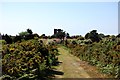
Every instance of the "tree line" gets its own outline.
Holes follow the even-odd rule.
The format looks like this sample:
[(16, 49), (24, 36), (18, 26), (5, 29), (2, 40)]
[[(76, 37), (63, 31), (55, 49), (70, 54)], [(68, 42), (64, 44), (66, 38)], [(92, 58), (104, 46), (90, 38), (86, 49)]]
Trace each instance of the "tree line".
[[(61, 30), (57, 33), (50, 36), (45, 36), (47, 35), (43, 34), (40, 36), (36, 33), (33, 34), (33, 31), (30, 29), (25, 30), (27, 31), (23, 31), (18, 34), (20, 35), (12, 36), (7, 34), (3, 35), (5, 34), (1, 35), (3, 37), (1, 39), (5, 40), (7, 44), (9, 44), (14, 43), (19, 41), (22, 42), (20, 41), (25, 40), (34, 39), (35, 37), (40, 38), (47, 39), (58, 38), (64, 40), (65, 36), (67, 39), (89, 39), (93, 42), (99, 42), (102, 38), (106, 37), (110, 37), (110, 35), (105, 35), (101, 33), (99, 34), (98, 35), (97, 30), (93, 30), (87, 33), (86, 34), (84, 37), (80, 35), (70, 36), (69, 33), (67, 33), (64, 31), (60, 29)], [(118, 36), (114, 36), (116, 37), (120, 37), (120, 34), (116, 35)]]

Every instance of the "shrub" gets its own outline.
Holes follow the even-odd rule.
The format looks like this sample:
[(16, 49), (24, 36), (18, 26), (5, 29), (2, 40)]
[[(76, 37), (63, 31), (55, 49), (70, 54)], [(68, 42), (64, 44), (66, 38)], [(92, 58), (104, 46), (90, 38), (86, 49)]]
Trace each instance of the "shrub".
[[(120, 38), (115, 38), (113, 35), (110, 39), (110, 37), (106, 38), (104, 38), (99, 42), (95, 43), (97, 42), (95, 42), (91, 44), (86, 44), (82, 45), (78, 44), (74, 46), (74, 44), (70, 44), (73, 42), (70, 42), (67, 46), (69, 49), (70, 47), (71, 53), (72, 54), (78, 57), (82, 60), (88, 61), (91, 65), (95, 65), (98, 66), (101, 71), (107, 74), (111, 75), (115, 78), (120, 78), (120, 66), (119, 68), (120, 62)], [(114, 41), (113, 39), (114, 37)], [(76, 42), (78, 42), (77, 40)]]
[(12, 78), (12, 80), (16, 80), (19, 79), (17, 80), (31, 79), (33, 80), (38, 79), (42, 79), (47, 77), (46, 69), (51, 69), (51, 65), (52, 67), (57, 61), (57, 56), (58, 52), (55, 46), (49, 45), (51, 46), (45, 46), (44, 44), (40, 45), (38, 44), (42, 44), (37, 40), (27, 40), (29, 41), (20, 42), (22, 43), (17, 43), (6, 45), (3, 46), (2, 53), (2, 70), (3, 76), (8, 75), (9, 78)]

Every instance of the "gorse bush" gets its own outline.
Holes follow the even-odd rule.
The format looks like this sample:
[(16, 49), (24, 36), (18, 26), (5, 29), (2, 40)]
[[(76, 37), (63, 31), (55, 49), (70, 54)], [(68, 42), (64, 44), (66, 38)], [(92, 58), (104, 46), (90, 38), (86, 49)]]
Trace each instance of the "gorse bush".
[(107, 74), (111, 75), (116, 78), (120, 78), (120, 38), (111, 37), (107, 38), (103, 38), (100, 42), (96, 43), (98, 42), (95, 42), (91, 44), (83, 44), (85, 45), (77, 44), (78, 45), (70, 43), (66, 46), (71, 49), (71, 53), (76, 56), (80, 58), (82, 60), (88, 61), (91, 65), (95, 65), (99, 67), (100, 71), (101, 71)]
[(51, 65), (52, 67), (57, 61), (58, 50), (57, 49), (54, 45), (50, 46), (47, 46), (37, 40), (27, 40), (29, 41), (24, 41), (20, 43), (8, 44), (3, 46), (2, 53), (2, 72), (3, 76), (2, 76), (3, 78), (9, 80), (7, 79), (16, 80), (24, 80), (28, 79), (33, 80), (44, 79), (48, 77), (46, 71), (44, 70), (51, 69)]

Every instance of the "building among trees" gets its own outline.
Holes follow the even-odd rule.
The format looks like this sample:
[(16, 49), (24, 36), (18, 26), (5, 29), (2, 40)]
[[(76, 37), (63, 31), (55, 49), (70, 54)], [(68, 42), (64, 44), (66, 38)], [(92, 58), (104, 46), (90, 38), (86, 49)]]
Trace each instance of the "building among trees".
[(61, 29), (54, 29), (54, 35), (58, 34), (64, 31)]

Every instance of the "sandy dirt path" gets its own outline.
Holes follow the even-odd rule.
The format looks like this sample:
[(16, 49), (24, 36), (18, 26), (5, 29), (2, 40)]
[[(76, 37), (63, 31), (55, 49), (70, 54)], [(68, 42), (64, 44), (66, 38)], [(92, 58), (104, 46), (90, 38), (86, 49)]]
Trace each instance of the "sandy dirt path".
[(87, 62), (83, 61), (82, 61), (78, 58), (70, 54), (68, 50), (61, 46), (62, 47), (58, 47), (59, 52), (60, 54), (58, 58), (58, 59), (61, 63), (56, 67), (57, 71), (60, 71), (64, 73), (63, 75), (55, 75), (57, 79), (58, 78), (106, 78), (106, 75), (105, 74), (101, 74), (97, 71), (96, 67), (89, 65)]

